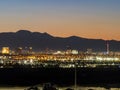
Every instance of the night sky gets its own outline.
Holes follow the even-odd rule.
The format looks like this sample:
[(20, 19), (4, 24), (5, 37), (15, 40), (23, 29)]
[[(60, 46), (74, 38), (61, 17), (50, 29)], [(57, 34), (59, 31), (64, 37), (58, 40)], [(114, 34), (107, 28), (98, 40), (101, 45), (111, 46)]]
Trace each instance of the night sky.
[(87, 38), (105, 39), (113, 39), (120, 40), (120, 0), (0, 0), (0, 32), (15, 32), (21, 29), (27, 30), (40, 32), (46, 32), (52, 35), (57, 36), (66, 37), (74, 35)]

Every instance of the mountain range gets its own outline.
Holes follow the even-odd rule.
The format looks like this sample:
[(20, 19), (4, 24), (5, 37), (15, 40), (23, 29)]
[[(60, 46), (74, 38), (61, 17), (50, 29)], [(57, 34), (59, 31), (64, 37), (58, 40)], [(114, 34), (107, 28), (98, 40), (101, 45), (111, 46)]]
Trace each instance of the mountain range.
[(86, 49), (90, 48), (94, 50), (92, 51), (106, 51), (106, 43), (108, 42), (110, 46), (110, 50), (113, 51), (120, 51), (120, 41), (114, 40), (110, 40), (108, 41), (100, 39), (94, 39), (84, 38), (76, 36), (72, 36), (64, 38), (62, 37), (56, 37), (51, 35), (47, 33), (33, 32), (31, 32), (27, 30), (20, 30), (16, 32), (8, 32), (0, 33), (0, 48), (5, 47), (10, 47), (10, 49), (14, 49), (18, 47), (33, 47), (33, 50), (37, 51), (42, 50), (48, 49), (57, 50), (75, 49), (82, 51), (86, 51)]

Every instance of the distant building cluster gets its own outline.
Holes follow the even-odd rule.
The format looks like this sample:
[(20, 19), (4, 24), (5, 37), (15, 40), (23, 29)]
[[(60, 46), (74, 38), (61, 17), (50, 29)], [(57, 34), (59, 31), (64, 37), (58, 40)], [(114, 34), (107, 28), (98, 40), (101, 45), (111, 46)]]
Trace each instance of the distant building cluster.
[(120, 52), (113, 52), (109, 50), (109, 46), (107, 43), (106, 51), (104, 52), (94, 52), (91, 48), (85, 49), (87, 50), (83, 52), (83, 51), (76, 50), (69, 48), (68, 48), (65, 50), (51, 50), (47, 49), (43, 51), (35, 52), (34, 52), (32, 47), (19, 47), (14, 50), (11, 50), (10, 47), (2, 47), (0, 55), (0, 68), (4, 68), (7, 67), (11, 68), (12, 67), (16, 67), (20, 66), (25, 67), (25, 66), (34, 68), (37, 67), (57, 67), (68, 68), (75, 67), (75, 63), (77, 66), (78, 67), (92, 67), (92, 68), (101, 66), (104, 67), (114, 67), (112, 66), (116, 67), (120, 67)]
[(5, 54), (16, 55), (25, 55), (29, 54), (27, 55), (32, 54), (53, 54), (58, 55), (56, 54), (60, 55), (59, 54), (63, 55), (66, 54), (70, 54), (77, 55), (82, 53), (86, 54), (90, 54), (97, 55), (95, 54), (100, 55), (120, 55), (120, 52), (114, 52), (109, 50), (109, 45), (107, 42), (106, 47), (106, 51), (100, 52), (94, 52), (92, 48), (89, 48), (85, 50), (87, 51), (82, 51), (69, 48), (68, 48), (65, 50), (51, 50), (47, 49), (43, 51), (44, 50), (40, 51), (36, 51), (38, 52), (33, 51), (33, 48), (31, 47), (19, 47), (13, 50), (10, 49), (10, 47), (2, 47), (1, 52), (1, 54)]
[(2, 47), (1, 54), (32, 54), (33, 53), (32, 48), (33, 47), (24, 47), (26, 48), (19, 47), (14, 50), (14, 52), (12, 49), (11, 51), (9, 47)]

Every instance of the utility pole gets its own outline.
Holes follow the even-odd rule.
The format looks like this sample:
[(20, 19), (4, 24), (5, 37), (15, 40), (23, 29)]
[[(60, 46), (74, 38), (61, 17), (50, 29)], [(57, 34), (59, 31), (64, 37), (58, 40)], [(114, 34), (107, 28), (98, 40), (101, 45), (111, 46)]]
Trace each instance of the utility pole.
[(76, 60), (75, 62), (75, 66), (73, 67), (75, 67), (74, 80), (75, 89), (73, 90), (77, 90), (77, 71)]

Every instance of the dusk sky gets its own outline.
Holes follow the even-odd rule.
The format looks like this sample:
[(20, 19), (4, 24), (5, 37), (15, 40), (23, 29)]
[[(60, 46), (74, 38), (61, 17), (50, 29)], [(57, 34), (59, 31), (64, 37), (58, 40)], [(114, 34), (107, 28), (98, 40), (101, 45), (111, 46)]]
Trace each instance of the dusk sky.
[(52, 35), (57, 36), (66, 37), (74, 35), (87, 38), (104, 39), (113, 39), (120, 40), (120, 0), (0, 0), (0, 32), (15, 32), (21, 29), (27, 30), (40, 32), (46, 32)]

